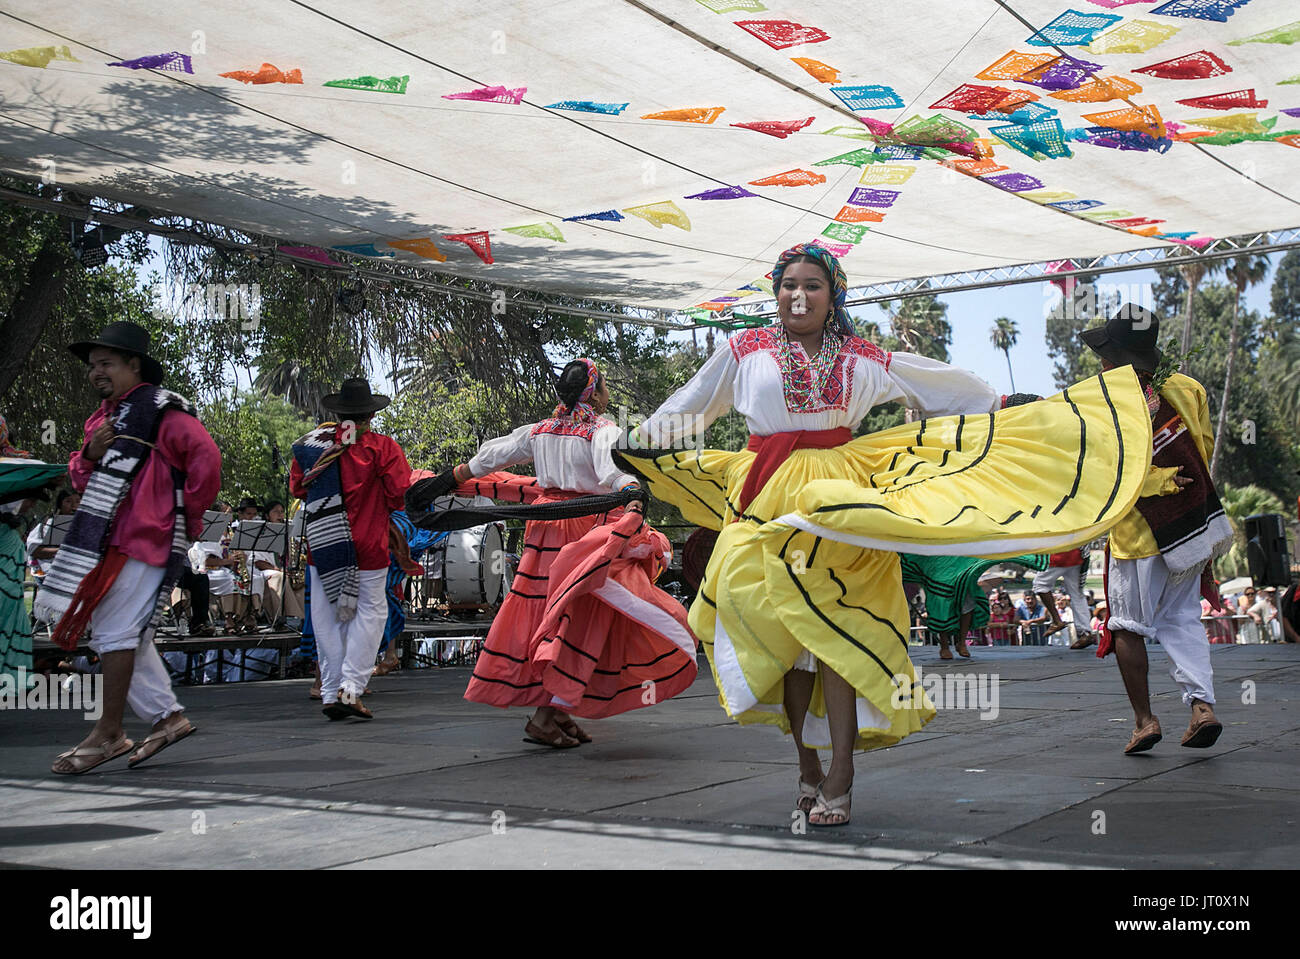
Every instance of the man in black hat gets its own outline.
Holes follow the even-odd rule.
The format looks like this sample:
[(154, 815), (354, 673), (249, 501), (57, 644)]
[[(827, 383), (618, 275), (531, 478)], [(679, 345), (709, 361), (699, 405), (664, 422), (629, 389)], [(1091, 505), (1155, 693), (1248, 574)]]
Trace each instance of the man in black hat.
[(132, 767), (194, 731), (172, 691), (170, 680), (152, 640), (163, 606), (186, 563), (185, 544), (201, 532), (203, 511), (220, 487), (221, 455), (186, 399), (159, 387), (164, 375), (161, 365), (149, 355), (149, 333), (131, 322), (113, 322), (96, 339), (70, 344), (70, 350), (88, 364), (88, 379), (104, 401), (85, 423), (85, 442), (69, 461), (69, 479), (83, 497), (34, 607), (39, 619), (58, 623), (52, 637), (63, 649), (74, 650), (87, 626), (91, 633), (90, 647), (100, 655), (104, 678), (103, 712), (91, 732), (77, 747), (61, 755), (51, 771), (75, 775), (132, 750), (135, 744), (125, 737), (122, 724), (125, 704), (154, 725), (151, 733), (129, 757)]
[(1191, 708), (1191, 719), (1181, 745), (1198, 748), (1214, 745), (1223, 728), (1215, 715), (1209, 642), (1201, 621), (1200, 595), (1204, 594), (1215, 608), (1222, 608), (1211, 574), (1210, 563), (1231, 545), (1232, 531), (1207, 470), (1214, 443), (1204, 388), (1192, 378), (1175, 372), (1162, 381), (1155, 375), (1164, 358), (1158, 347), (1159, 317), (1140, 307), (1127, 303), (1102, 327), (1083, 331), (1080, 338), (1101, 357), (1104, 370), (1132, 364), (1147, 397), (1152, 423), (1151, 468), (1135, 507), (1110, 531), (1108, 543), (1107, 600), (1109, 610), (1098, 655), (1103, 657), (1113, 648), (1135, 716), (1135, 729), (1125, 751), (1130, 754), (1150, 750), (1163, 736), (1150, 707), (1145, 639), (1157, 639), (1170, 661), (1171, 676), (1183, 691), (1183, 703)]
[(366, 379), (347, 379), (339, 392), (322, 398), (324, 407), (341, 415), (340, 423), (326, 423), (294, 443), (290, 491), (304, 501), (310, 584), (311, 615), (319, 656), (323, 710), (330, 719), (374, 718), (360, 698), (373, 671), (387, 616), (386, 588), (390, 513), (403, 507), (411, 472), (403, 451), (393, 439), (370, 431), (372, 415), (390, 403), (389, 397), (372, 394)]

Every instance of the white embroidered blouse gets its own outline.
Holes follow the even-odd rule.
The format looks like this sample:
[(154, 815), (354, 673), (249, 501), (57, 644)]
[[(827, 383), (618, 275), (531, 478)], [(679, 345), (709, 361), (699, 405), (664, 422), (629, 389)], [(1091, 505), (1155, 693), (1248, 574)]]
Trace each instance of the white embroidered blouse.
[(637, 477), (622, 472), (613, 462), (611, 450), (622, 435), (618, 425), (600, 416), (594, 422), (574, 424), (552, 419), (519, 427), (510, 434), (485, 442), (467, 466), (474, 477), (516, 465), (533, 462), (539, 483), (544, 487), (591, 494), (602, 494), (616, 491), (637, 481)]
[(780, 324), (747, 330), (733, 336), (709, 358), (690, 382), (675, 393), (640, 427), (641, 439), (653, 448), (676, 448), (733, 407), (744, 416), (751, 434), (761, 435), (800, 430), (855, 429), (874, 406), (897, 400), (927, 416), (991, 412), (1000, 409), (1005, 398), (973, 373), (923, 356), (906, 353), (886, 353), (873, 344), (856, 336), (844, 337), (819, 396), (803, 411), (795, 412), (797, 388), (809, 389), (808, 359), (798, 341), (790, 341), (790, 352), (798, 363), (791, 376), (783, 374), (779, 359), (786, 334)]

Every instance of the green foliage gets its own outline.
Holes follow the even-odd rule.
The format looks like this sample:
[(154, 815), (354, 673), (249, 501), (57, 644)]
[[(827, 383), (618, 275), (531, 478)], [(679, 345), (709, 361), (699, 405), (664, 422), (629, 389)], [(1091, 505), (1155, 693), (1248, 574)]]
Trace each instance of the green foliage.
[(1099, 295), (1094, 276), (1079, 276), (1068, 298), (1064, 296), (1047, 315), (1045, 341), (1048, 355), (1054, 362), (1054, 383), (1059, 388), (1064, 388), (1074, 383), (1098, 374), (1101, 370), (1099, 357), (1078, 338), (1081, 331), (1101, 324), (1103, 318), (1111, 308), (1118, 305)]
[(1220, 500), (1234, 530), (1234, 542), (1229, 552), (1214, 563), (1215, 576), (1222, 580), (1249, 575), (1244, 528), (1244, 520), (1250, 516), (1263, 513), (1277, 513), (1287, 517), (1288, 512), (1283, 503), (1275, 494), (1257, 485), (1236, 486), (1224, 482), (1220, 491)]
[(243, 392), (220, 396), (200, 408), (201, 419), (222, 453), (222, 487), (219, 498), (235, 503), (244, 496), (252, 496), (264, 505), (271, 501), (285, 501), (288, 494), (286, 477), (291, 462), (293, 441), (311, 429), (316, 424), (279, 398), (269, 398)]
[[(454, 391), (439, 383), (401, 391), (391, 405), (377, 415), (374, 426), (378, 431), (394, 438), (403, 447), (411, 467), (438, 472), (471, 459), (485, 440), (509, 433), (520, 424), (506, 420), (488, 388), (480, 383), (470, 383)], [(526, 467), (517, 472), (529, 472)]]
[(1270, 331), (1281, 329), (1300, 330), (1300, 250), (1290, 250), (1284, 254), (1278, 263), (1271, 290), (1270, 301), (1271, 320), (1269, 325)]
[(951, 362), (949, 350), (952, 340), (952, 330), (947, 318), (947, 304), (939, 300), (938, 295), (920, 295), (902, 300), (896, 310), (890, 313), (891, 336), (881, 337), (878, 343), (884, 350), (915, 353), (945, 362)]

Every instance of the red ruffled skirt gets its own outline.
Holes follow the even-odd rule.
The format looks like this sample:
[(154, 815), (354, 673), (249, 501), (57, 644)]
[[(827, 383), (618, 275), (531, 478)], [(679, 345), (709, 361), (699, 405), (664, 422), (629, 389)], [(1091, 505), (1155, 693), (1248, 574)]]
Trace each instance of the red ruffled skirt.
[[(511, 589), (495, 618), (464, 698), (497, 707), (551, 705), (580, 718), (603, 718), (663, 701), (687, 688), (696, 677), (696, 640), (686, 624), (686, 608), (652, 584), (671, 558), (671, 545), (638, 514), (620, 511), (566, 520), (528, 522), (522, 556)], [(548, 489), (526, 499), (536, 504), (571, 499), (580, 494)]]

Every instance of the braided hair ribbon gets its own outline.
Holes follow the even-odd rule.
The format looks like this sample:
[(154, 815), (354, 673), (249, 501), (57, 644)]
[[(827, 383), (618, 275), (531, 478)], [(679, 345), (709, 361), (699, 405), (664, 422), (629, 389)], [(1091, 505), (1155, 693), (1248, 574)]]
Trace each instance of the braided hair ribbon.
[(788, 264), (797, 257), (806, 256), (818, 261), (824, 268), (831, 278), (833, 306), (833, 314), (828, 324), (845, 336), (854, 335), (854, 327), (845, 305), (847, 296), (847, 277), (837, 258), (828, 250), (813, 243), (801, 243), (787, 250), (781, 254), (771, 273), (774, 291), (779, 290), (784, 272)]

